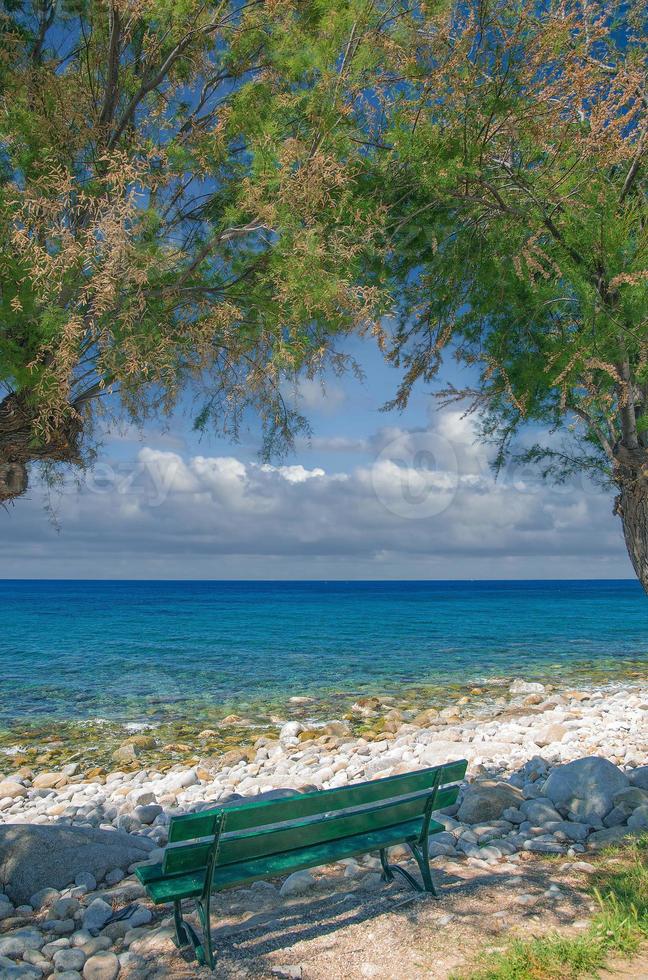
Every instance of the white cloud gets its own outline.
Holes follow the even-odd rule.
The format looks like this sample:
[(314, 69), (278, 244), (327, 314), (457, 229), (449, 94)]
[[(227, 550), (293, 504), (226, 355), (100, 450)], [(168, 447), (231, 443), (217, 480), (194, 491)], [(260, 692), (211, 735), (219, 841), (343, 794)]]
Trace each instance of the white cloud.
[(291, 483), (302, 483), (307, 480), (325, 476), (325, 471), (320, 468), (315, 468), (309, 471), (300, 464), (276, 467), (266, 464), (259, 468), (264, 472), (277, 472), (286, 480)]
[(61, 530), (57, 535), (42, 507), (42, 495), (35, 490), (4, 514), (0, 557), (3, 575), (78, 575), (188, 577), (421, 577), (535, 577), (569, 575), (631, 575), (618, 522), (611, 514), (611, 498), (584, 485), (553, 490), (513, 470), (496, 481), (487, 468), (487, 450), (476, 442), (473, 426), (457, 413), (444, 413), (433, 427), (423, 430), (384, 429), (372, 439), (373, 463), (346, 467), (344, 473), (329, 472), (322, 466), (252, 464), (233, 456), (186, 455), (144, 447), (128, 469), (103, 465), (100, 480), (93, 474), (79, 493), (71, 488), (56, 503)]
[(151, 477), (160, 489), (160, 493), (182, 493), (193, 492), (198, 488), (198, 484), (190, 469), (179, 455), (173, 452), (166, 452), (145, 447), (138, 454), (139, 463), (150, 473)]

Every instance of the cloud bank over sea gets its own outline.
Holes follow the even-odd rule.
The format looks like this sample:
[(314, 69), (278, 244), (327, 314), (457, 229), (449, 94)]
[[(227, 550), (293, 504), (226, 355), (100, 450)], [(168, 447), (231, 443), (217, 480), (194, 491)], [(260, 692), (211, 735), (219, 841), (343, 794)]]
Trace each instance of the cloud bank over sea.
[[(488, 466), (493, 450), (479, 442), (473, 424), (459, 412), (447, 410), (434, 415), (429, 426), (417, 428), (382, 427), (366, 438), (320, 437), (299, 446), (296, 459), (271, 465), (237, 455), (198, 453), (165, 440), (150, 440), (113, 460), (107, 455), (76, 484), (71, 481), (50, 497), (36, 480), (28, 496), (5, 513), (0, 554), (4, 577), (181, 578), (492, 578), (631, 577), (620, 529), (612, 513), (612, 495), (582, 480), (556, 488), (543, 485), (533, 470), (512, 465), (496, 478)], [(322, 461), (334, 453), (337, 466)], [(55, 520), (43, 505), (50, 499)]]

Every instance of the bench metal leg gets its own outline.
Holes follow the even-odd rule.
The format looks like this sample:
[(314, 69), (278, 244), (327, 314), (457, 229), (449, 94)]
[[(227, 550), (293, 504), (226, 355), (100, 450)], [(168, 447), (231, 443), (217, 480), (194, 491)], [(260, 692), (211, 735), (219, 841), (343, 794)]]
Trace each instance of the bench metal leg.
[(213, 971), (214, 967), (214, 960), (212, 946), (210, 916), (210, 893), (208, 890), (201, 898), (197, 900), (197, 905), (202, 928), (203, 939), (203, 943), (196, 947), (196, 953), (198, 960), (201, 964), (209, 966)]
[(190, 945), (190, 939), (186, 929), (182, 915), (181, 904), (180, 900), (175, 900), (174, 905), (175, 945), (180, 948)]
[(420, 844), (410, 844), (408, 845), (418, 865), (423, 882), (424, 890), (438, 898), (438, 894), (433, 882), (429, 864), (428, 845), (427, 838)]
[(414, 889), (419, 892), (426, 892), (437, 896), (437, 892), (433, 883), (427, 855), (427, 840), (424, 845), (414, 844), (408, 844), (420, 870), (423, 885), (422, 886), (410, 872), (398, 865), (389, 863), (385, 849), (381, 849), (380, 854), (381, 863), (383, 871), (382, 876), (383, 880), (387, 882), (394, 880), (394, 872), (400, 874), (410, 885)]
[(196, 901), (201, 926), (202, 940), (198, 935), (192, 925), (183, 919), (180, 900), (174, 902), (175, 945), (181, 949), (192, 946), (196, 958), (201, 965), (208, 965), (213, 971), (214, 967), (210, 923), (210, 898), (209, 893), (206, 898), (202, 897)]
[(394, 880), (394, 872), (399, 873), (417, 892), (422, 892), (424, 889), (408, 871), (397, 864), (389, 864), (385, 848), (380, 850), (380, 855), (381, 863), (383, 871), (382, 876), (383, 880), (387, 882)]
[(382, 879), (386, 882), (390, 882), (394, 880), (394, 876), (392, 871), (392, 867), (389, 865), (385, 849), (380, 849), (380, 857), (382, 868)]

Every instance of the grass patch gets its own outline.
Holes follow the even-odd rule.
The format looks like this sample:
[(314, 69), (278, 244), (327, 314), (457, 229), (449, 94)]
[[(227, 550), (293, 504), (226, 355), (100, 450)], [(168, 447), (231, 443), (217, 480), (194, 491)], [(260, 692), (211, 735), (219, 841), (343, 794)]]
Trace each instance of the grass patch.
[(581, 935), (570, 937), (554, 932), (540, 938), (512, 941), (505, 951), (489, 955), (477, 970), (461, 975), (462, 980), (567, 980), (593, 974), (604, 966), (610, 953), (631, 956), (648, 936), (648, 834), (627, 845), (606, 851), (592, 884), (592, 892), (600, 908), (589, 927)]

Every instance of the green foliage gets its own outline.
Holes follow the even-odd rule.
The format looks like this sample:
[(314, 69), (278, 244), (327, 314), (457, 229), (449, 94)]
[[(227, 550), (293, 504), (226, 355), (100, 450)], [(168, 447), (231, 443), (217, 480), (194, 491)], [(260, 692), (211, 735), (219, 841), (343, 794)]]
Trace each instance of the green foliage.
[[(485, 435), (498, 441), (500, 463), (520, 426), (529, 423), (553, 431), (576, 423), (586, 444), (580, 457), (588, 470), (596, 452), (601, 472), (613, 472), (617, 443), (639, 451), (648, 446), (640, 419), (648, 402), (645, 371), (648, 348), (648, 189), (645, 166), (648, 101), (645, 94), (645, 30), (639, 35), (630, 21), (643, 15), (619, 3), (570, 8), (568, 15), (559, 5), (520, 4), (512, 0), (491, 0), (485, 3), (455, 5), (449, 15), (432, 18), (412, 42), (413, 57), (406, 66), (398, 95), (384, 93), (385, 104), (395, 105), (381, 138), (392, 152), (377, 154), (375, 177), (389, 205), (389, 264), (401, 317), (391, 356), (404, 370), (403, 383), (392, 405), (404, 405), (416, 381), (433, 382), (446, 349), (466, 368), (467, 387), (440, 391), (442, 400), (459, 400), (480, 414)], [(560, 453), (555, 454), (548, 475), (561, 477)], [(565, 452), (563, 475), (569, 470), (575, 453)]]
[[(287, 443), (304, 421), (286, 409), (280, 387), (301, 372), (344, 367), (335, 338), (377, 323), (388, 305), (374, 263), (384, 212), (356, 192), (364, 163), (357, 138), (365, 125), (366, 105), (356, 99), (379, 56), (389, 5), (358, 0), (304, 4), (291, 0), (264, 4), (145, 1), (133, 8), (87, 0), (67, 4), (5, 3), (0, 25), (6, 45), (0, 63), (4, 95), (0, 106), (0, 266), (3, 272), (2, 308), (6, 328), (0, 337), (0, 383), (19, 396), (44, 444), (69, 423), (106, 410), (141, 420), (151, 411), (170, 411), (186, 391), (198, 402), (198, 421), (235, 434), (249, 407), (260, 415), (269, 444)], [(363, 270), (373, 263), (370, 287)]]

